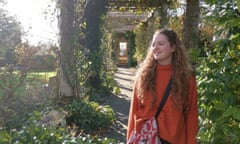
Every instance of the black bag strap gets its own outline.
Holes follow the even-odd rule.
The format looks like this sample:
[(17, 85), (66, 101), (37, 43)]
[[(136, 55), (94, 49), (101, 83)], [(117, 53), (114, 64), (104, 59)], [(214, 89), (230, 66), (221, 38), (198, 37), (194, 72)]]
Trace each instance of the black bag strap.
[(163, 97), (161, 101), (158, 109), (155, 115), (155, 118), (157, 118), (163, 107), (169, 95), (171, 87), (172, 79), (171, 77), (170, 79), (166, 89)]

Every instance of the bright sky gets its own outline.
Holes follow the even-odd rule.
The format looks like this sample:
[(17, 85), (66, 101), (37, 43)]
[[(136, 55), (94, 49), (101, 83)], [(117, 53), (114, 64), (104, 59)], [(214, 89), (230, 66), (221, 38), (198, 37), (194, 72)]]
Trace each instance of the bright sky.
[(6, 8), (9, 12), (11, 15), (15, 15), (17, 16), (17, 20), (20, 21), (21, 24), (23, 28), (23, 30), (26, 36), (23, 38), (23, 42), (26, 38), (31, 44), (36, 44), (40, 42), (42, 43), (46, 43), (50, 42), (56, 44), (58, 41), (58, 37), (57, 32), (58, 34), (57, 22), (56, 17), (56, 13), (54, 14), (55, 16), (52, 16), (51, 14), (47, 15), (43, 13), (47, 11), (50, 13), (53, 13), (54, 9), (54, 4), (53, 0), (7, 0), (7, 3)]

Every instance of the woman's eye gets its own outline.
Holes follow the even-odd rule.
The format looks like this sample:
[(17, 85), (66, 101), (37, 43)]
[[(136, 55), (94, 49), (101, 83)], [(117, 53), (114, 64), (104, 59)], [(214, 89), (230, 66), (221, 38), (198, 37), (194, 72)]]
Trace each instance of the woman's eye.
[(164, 42), (157, 42), (155, 43), (156, 42), (152, 43), (152, 47), (159, 46), (161, 46), (165, 44)]
[(158, 43), (158, 45), (164, 45), (164, 43), (160, 43), (162, 42)]

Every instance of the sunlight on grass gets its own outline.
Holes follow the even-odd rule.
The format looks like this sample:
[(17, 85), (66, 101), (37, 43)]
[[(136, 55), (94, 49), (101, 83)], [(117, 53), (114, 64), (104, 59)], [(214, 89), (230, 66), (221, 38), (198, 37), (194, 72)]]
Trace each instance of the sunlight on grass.
[(56, 71), (52, 71), (54, 72), (31, 72), (27, 74), (27, 79), (36, 79), (41, 81), (46, 82), (48, 81), (50, 77), (56, 76)]
[[(30, 81), (33, 80), (39, 80), (43, 82), (48, 82), (49, 78), (55, 76), (56, 76), (57, 72), (55, 71), (51, 71), (53, 72), (28, 72), (27, 75), (26, 79), (27, 81), (30, 80)], [(19, 71), (14, 71), (13, 73), (17, 75), (19, 74)]]

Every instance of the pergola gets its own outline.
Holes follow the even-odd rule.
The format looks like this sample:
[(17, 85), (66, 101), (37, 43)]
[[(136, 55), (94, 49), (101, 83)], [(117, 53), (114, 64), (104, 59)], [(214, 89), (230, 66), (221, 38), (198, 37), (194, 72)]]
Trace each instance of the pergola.
[(146, 20), (147, 19), (149, 14), (146, 12), (142, 13), (130, 12), (123, 12), (111, 11), (107, 13), (106, 19), (107, 23), (106, 24), (109, 29), (115, 32), (122, 32), (131, 30), (139, 23)]
[(131, 30), (138, 24), (143, 21), (146, 21), (149, 16), (149, 11), (147, 11), (147, 8), (139, 7), (139, 2), (132, 0), (108, 0), (108, 12), (106, 16), (106, 24), (107, 28), (114, 32), (122, 32)]
[[(140, 22), (148, 20), (147, 19), (149, 14), (146, 12), (140, 13), (125, 11), (126, 12), (116, 11), (109, 11), (106, 16), (106, 26), (111, 32), (118, 33), (124, 33), (124, 32), (133, 30)], [(115, 50), (117, 57), (118, 65), (127, 65), (128, 57), (128, 52), (127, 54), (128, 48), (128, 46), (124, 43), (126, 43), (124, 39), (115, 41), (119, 43), (116, 48), (115, 46)], [(126, 46), (123, 46), (124, 45)]]

